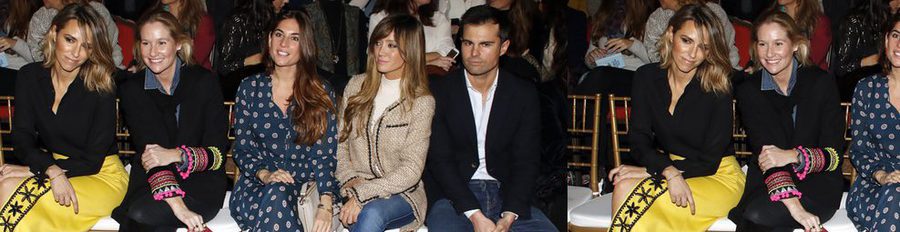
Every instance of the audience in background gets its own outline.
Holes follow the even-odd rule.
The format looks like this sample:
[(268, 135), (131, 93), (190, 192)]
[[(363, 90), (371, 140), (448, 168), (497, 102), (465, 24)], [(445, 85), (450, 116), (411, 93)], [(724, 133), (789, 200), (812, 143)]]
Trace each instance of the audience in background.
[(23, 66), (34, 61), (31, 51), (26, 41), (28, 34), (28, 25), (32, 15), (40, 8), (40, 2), (36, 0), (13, 0), (8, 3), (9, 14), (5, 16), (0, 24), (0, 96), (10, 96), (14, 94), (15, 81), (19, 69)]
[(366, 67), (367, 47), (367, 31), (368, 20), (360, 9), (349, 5), (340, 0), (320, 0), (303, 6), (304, 10), (310, 15), (315, 33), (315, 38), (317, 50), (317, 66), (322, 69), (333, 74), (329, 80), (338, 95), (342, 95), (345, 87), (351, 76), (364, 72)]
[(221, 32), (216, 38), (218, 39), (215, 59), (216, 71), (220, 78), (224, 99), (229, 100), (234, 100), (236, 90), (243, 79), (264, 70), (261, 64), (263, 56), (263, 41), (266, 41), (266, 28), (270, 28), (276, 13), (280, 12), (286, 0), (244, 0), (243, 5), (238, 6), (228, 20), (223, 24)]

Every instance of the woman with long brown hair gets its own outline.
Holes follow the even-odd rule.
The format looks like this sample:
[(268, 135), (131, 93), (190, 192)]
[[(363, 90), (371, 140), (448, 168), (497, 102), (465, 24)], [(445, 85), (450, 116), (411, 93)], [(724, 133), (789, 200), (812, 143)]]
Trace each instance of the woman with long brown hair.
[(733, 117), (730, 76), (738, 73), (731, 70), (726, 51), (727, 44), (723, 34), (723, 26), (711, 10), (703, 5), (692, 4), (681, 7), (670, 20), (660, 45), (661, 63), (649, 64), (637, 69), (632, 96), (632, 122), (629, 134), (635, 165), (622, 165), (610, 171), (609, 177), (614, 183), (613, 200), (614, 222), (610, 231), (704, 231), (719, 218), (725, 216), (739, 200), (744, 184), (744, 176), (733, 154), (731, 139)]
[(735, 89), (743, 126), (746, 130), (748, 145), (753, 154), (748, 165), (746, 187), (740, 203), (730, 212), (729, 217), (737, 226), (737, 231), (791, 231), (795, 228), (802, 228), (808, 231), (820, 231), (821, 224), (831, 218), (840, 205), (843, 178), (839, 169), (842, 158), (837, 151), (843, 151), (844, 116), (841, 110), (836, 83), (833, 77), (810, 61), (809, 41), (803, 33), (803, 29), (786, 13), (771, 10), (754, 23), (751, 54), (758, 71), (750, 76)]
[[(343, 223), (350, 225), (350, 231), (380, 231), (402, 227), (402, 231), (414, 231), (424, 223), (427, 201), (421, 179), (421, 175), (424, 169), (431, 131), (431, 122), (434, 111), (434, 100), (429, 93), (425, 66), (424, 39), (422, 23), (408, 14), (387, 17), (375, 27), (368, 48), (368, 69), (366, 73), (355, 76), (348, 84), (343, 100), (340, 142), (338, 148), (337, 178), (342, 184), (341, 190), (342, 196), (348, 199), (342, 208), (341, 217)], [(370, 147), (378, 148), (371, 152)]]
[(158, 11), (143, 16), (139, 23), (136, 50), (139, 71), (126, 79), (119, 89), (122, 111), (137, 152), (131, 159), (131, 168), (128, 192), (123, 202), (114, 212), (113, 216), (120, 224), (120, 231), (174, 231), (179, 227), (186, 227), (193, 231), (201, 231), (205, 222), (212, 220), (222, 206), (227, 183), (223, 167), (227, 128), (227, 124), (221, 91), (211, 72), (193, 63), (191, 36), (184, 31), (175, 16), (165, 11)]
[(159, 11), (167, 11), (176, 17), (182, 28), (193, 40), (193, 59), (195, 63), (209, 70), (212, 70), (212, 63), (210, 59), (210, 55), (215, 42), (215, 31), (212, 18), (208, 15), (205, 9), (205, 4), (203, 0), (159, 0), (145, 12), (151, 13)]
[(0, 198), (3, 206), (0, 215), (4, 220), (2, 226), (4, 231), (87, 231), (100, 219), (109, 215), (124, 197), (127, 184), (127, 175), (118, 156), (115, 142), (116, 110), (115, 88), (112, 75), (116, 71), (110, 53), (112, 47), (102, 17), (92, 7), (82, 4), (71, 4), (60, 11), (50, 24), (50, 29), (43, 45), (44, 62), (26, 65), (20, 70), (16, 90), (16, 110), (13, 120), (12, 135), (17, 156), (26, 166), (7, 164), (0, 168)]
[[(337, 139), (336, 97), (330, 85), (316, 68), (316, 51), (311, 22), (305, 12), (286, 12), (277, 16), (273, 28), (269, 28), (263, 62), (267, 71), (245, 78), (241, 83), (237, 93), (234, 124), (236, 137), (233, 154), (235, 161), (241, 172), (230, 199), (230, 207), (232, 216), (243, 230), (256, 231), (297, 230), (302, 227), (314, 227), (317, 232), (331, 229), (334, 198), (338, 193), (338, 182), (334, 179), (335, 157), (338, 143)], [(317, 211), (315, 225), (301, 225), (298, 216), (297, 202), (302, 186), (314, 180), (321, 202)]]

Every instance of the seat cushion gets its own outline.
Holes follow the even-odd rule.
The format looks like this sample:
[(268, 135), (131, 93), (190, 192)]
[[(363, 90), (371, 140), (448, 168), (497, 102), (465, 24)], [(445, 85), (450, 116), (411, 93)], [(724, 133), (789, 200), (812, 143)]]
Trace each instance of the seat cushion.
[(574, 186), (567, 186), (567, 220), (571, 220), (571, 216), (569, 215), (574, 208), (588, 201), (592, 196), (591, 189), (586, 187)]
[(116, 221), (112, 218), (108, 216), (100, 220), (93, 226), (91, 230), (112, 231), (118, 231), (119, 229), (119, 225), (117, 221)]
[(611, 207), (611, 202), (612, 194), (606, 194), (590, 200), (570, 210), (569, 217), (569, 223), (575, 226), (593, 228), (608, 228), (611, 223), (612, 216)]
[[(239, 226), (233, 219), (230, 214), (230, 210), (227, 207), (223, 207), (212, 220), (207, 223), (207, 227), (212, 231), (241, 231)], [(179, 228), (176, 232), (187, 232), (187, 228)]]
[(736, 225), (726, 217), (722, 217), (724, 218), (720, 218), (709, 227), (708, 231), (735, 231), (736, 229)]

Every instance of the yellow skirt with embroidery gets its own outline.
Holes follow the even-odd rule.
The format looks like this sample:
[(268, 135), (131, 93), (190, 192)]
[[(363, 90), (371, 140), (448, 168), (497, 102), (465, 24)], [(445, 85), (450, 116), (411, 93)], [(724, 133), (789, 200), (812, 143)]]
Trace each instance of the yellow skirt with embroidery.
[[(99, 220), (110, 215), (113, 209), (121, 203), (127, 190), (128, 176), (118, 156), (112, 155), (106, 157), (100, 171), (93, 175), (68, 178), (75, 191), (79, 207), (79, 213), (75, 215), (73, 207), (66, 207), (59, 204), (55, 201), (48, 179), (41, 183), (34, 177), (27, 178), (22, 182), (0, 211), (0, 223), (3, 227), (3, 231), (87, 231)], [(67, 159), (62, 155), (54, 154), (54, 159)]]
[[(738, 203), (744, 190), (745, 176), (734, 156), (729, 156), (722, 159), (716, 174), (709, 176), (685, 179), (691, 190), (695, 205), (695, 215), (691, 215), (689, 207), (682, 208), (675, 205), (668, 194), (666, 181), (652, 178), (646, 178), (637, 185), (627, 197), (623, 205), (615, 213), (610, 231), (706, 231), (710, 225), (720, 218), (727, 216), (728, 212)], [(680, 160), (685, 158), (673, 155), (669, 156), (674, 160)]]

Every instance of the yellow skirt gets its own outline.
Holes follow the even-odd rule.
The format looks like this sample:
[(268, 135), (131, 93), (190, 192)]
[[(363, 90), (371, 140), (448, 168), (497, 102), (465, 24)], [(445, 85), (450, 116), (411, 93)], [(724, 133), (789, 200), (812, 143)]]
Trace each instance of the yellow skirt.
[[(127, 190), (128, 176), (122, 164), (117, 155), (110, 155), (105, 158), (103, 165), (98, 173), (93, 175), (68, 178), (75, 191), (79, 207), (79, 213), (75, 215), (73, 207), (65, 207), (56, 202), (50, 188), (49, 179), (40, 184), (35, 177), (28, 178), (24, 180), (0, 211), (0, 222), (4, 226), (3, 231), (87, 231), (99, 220), (110, 215), (113, 209), (121, 203)], [(65, 156), (54, 154), (54, 159), (67, 159)]]
[[(728, 212), (738, 203), (744, 190), (745, 176), (741, 170), (737, 161), (732, 155), (722, 159), (716, 174), (709, 176), (685, 179), (691, 190), (695, 205), (695, 215), (691, 215), (689, 207), (681, 208), (672, 203), (665, 180), (659, 180), (652, 178), (645, 178), (630, 193), (622, 206), (615, 214), (610, 231), (706, 231), (710, 225), (720, 218), (727, 216)], [(669, 156), (674, 160), (679, 160), (684, 158), (674, 155)]]

